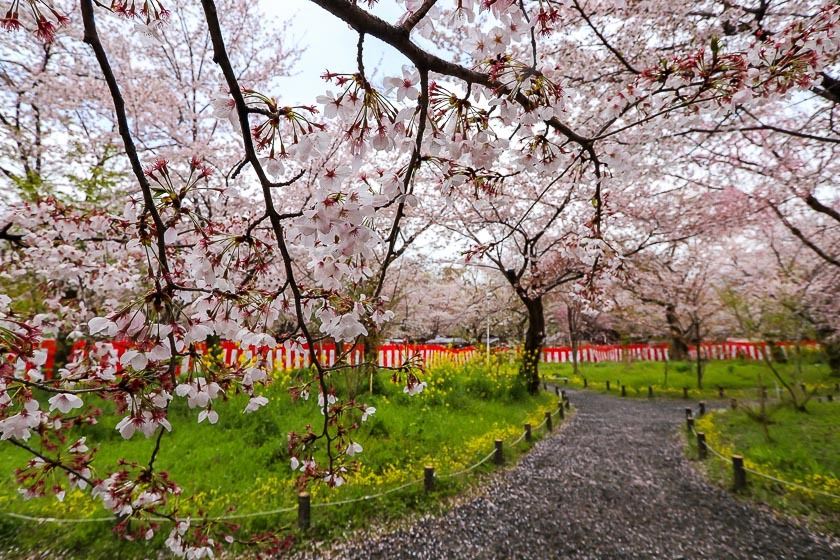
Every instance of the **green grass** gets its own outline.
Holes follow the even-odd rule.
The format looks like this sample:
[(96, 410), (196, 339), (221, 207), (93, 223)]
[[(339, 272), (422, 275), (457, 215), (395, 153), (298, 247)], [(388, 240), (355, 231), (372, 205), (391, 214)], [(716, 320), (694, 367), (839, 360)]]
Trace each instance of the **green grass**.
[[(546, 379), (568, 387), (582, 389), (586, 379), (587, 389), (607, 393), (606, 382), (610, 382), (609, 394), (620, 395), (622, 385), (626, 386), (626, 396), (648, 398), (650, 386), (655, 397), (683, 398), (684, 388), (688, 388), (688, 398), (696, 400), (713, 400), (719, 398), (719, 388), (724, 388), (724, 398), (755, 398), (757, 387), (764, 386), (774, 395), (777, 387), (782, 394), (785, 390), (776, 380), (769, 368), (763, 362), (739, 360), (712, 360), (704, 363), (703, 390), (697, 390), (696, 370), (694, 362), (651, 362), (647, 361), (584, 363), (579, 365), (579, 374), (574, 376), (572, 364), (540, 364), (540, 372)], [(794, 364), (774, 364), (786, 383), (795, 385), (800, 392), (799, 384), (805, 384), (807, 391), (823, 395), (835, 393), (834, 386), (840, 379), (830, 377), (830, 370), (825, 363), (803, 363), (801, 373)]]
[[(515, 365), (495, 364), (490, 368), (475, 363), (461, 367), (442, 365), (431, 369), (425, 377), (428, 389), (416, 397), (408, 397), (381, 374), (376, 395), (362, 394), (358, 400), (378, 409), (354, 438), (364, 446), (359, 472), (349, 476), (347, 484), (336, 490), (317, 485), (309, 489), (314, 504), (369, 496), (423, 477), (423, 465), (433, 465), (440, 476), (469, 466), (492, 451), (494, 438), (511, 441), (522, 432), (523, 422), (540, 423), (545, 410), (556, 408), (556, 398), (546, 393), (528, 397), (516, 377)], [(291, 507), (296, 503), (296, 491), (286, 451), (287, 432), (323, 421), (314, 400), (291, 403), (285, 389), (290, 378), (284, 375), (266, 391), (272, 402), (253, 415), (240, 414), (248, 399), (236, 395), (216, 408), (221, 418), (216, 426), (196, 423), (197, 410), (189, 410), (183, 399), (175, 399), (169, 416), (174, 431), (166, 436), (155, 467), (169, 472), (193, 500), (184, 504), (185, 511), (201, 509), (211, 516), (223, 515), (233, 506), (237, 515)], [(69, 525), (37, 524), (0, 516), (0, 554), (8, 558), (46, 549), (69, 558), (139, 558), (157, 555), (170, 528), (166, 527), (149, 544), (118, 541), (111, 535), (110, 522)], [(422, 512), (439, 507), (440, 498), (461, 491), (475, 476), (438, 477), (435, 492), (427, 496), (420, 484), (375, 500), (363, 501), (347, 506), (313, 508), (312, 538), (324, 538), (345, 530), (367, 526), (373, 520), (388, 521), (403, 515), (406, 507)], [(26, 501), (18, 496), (12, 471), (29, 460), (26, 453), (5, 443), (0, 458), (0, 511), (63, 518), (107, 517), (107, 513), (93, 500), (79, 491), (69, 492), (63, 504), (50, 497)], [(154, 442), (137, 433), (132, 441), (123, 441), (114, 428), (119, 419), (108, 406), (99, 424), (83, 429), (90, 445), (102, 445), (94, 465), (100, 469), (114, 465), (120, 457), (146, 464)], [(295, 511), (283, 514), (253, 518), (243, 524), (246, 535), (268, 530), (295, 531)], [(527, 449), (525, 443), (507, 449), (510, 461)], [(473, 472), (485, 472), (493, 468), (488, 464)]]
[[(744, 456), (746, 467), (778, 479), (837, 496), (833, 498), (817, 493), (790, 487), (749, 473), (746, 495), (751, 500), (768, 505), (781, 513), (804, 518), (818, 529), (840, 535), (840, 439), (837, 435), (840, 424), (840, 402), (810, 402), (805, 413), (796, 411), (789, 405), (768, 405), (767, 435), (756, 418), (758, 410), (755, 406), (749, 410), (742, 406), (737, 410), (717, 411), (697, 420), (695, 429), (706, 434), (708, 444), (728, 459), (735, 453)], [(733, 485), (731, 460), (724, 461), (712, 454), (703, 464), (704, 471), (718, 484), (729, 487)], [(696, 458), (696, 440), (692, 437), (689, 443), (689, 455)]]

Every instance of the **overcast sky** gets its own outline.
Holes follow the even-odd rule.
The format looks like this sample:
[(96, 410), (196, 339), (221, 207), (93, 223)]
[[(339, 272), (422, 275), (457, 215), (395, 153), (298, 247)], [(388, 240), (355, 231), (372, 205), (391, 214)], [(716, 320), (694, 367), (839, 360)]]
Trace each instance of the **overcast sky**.
[[(359, 36), (345, 24), (308, 0), (259, 0), (262, 7), (266, 12), (283, 20), (293, 20), (292, 32), (294, 41), (305, 50), (297, 75), (279, 80), (283, 100), (287, 103), (313, 104), (317, 96), (323, 94), (329, 87), (319, 76), (326, 70), (342, 73), (356, 72), (356, 46)], [(376, 39), (365, 37), (365, 65), (368, 78), (376, 85), (382, 82), (383, 70), (391, 75), (400, 74), (400, 67), (407, 61)], [(381, 0), (373, 12), (387, 21), (395, 22), (402, 12), (393, 1)]]

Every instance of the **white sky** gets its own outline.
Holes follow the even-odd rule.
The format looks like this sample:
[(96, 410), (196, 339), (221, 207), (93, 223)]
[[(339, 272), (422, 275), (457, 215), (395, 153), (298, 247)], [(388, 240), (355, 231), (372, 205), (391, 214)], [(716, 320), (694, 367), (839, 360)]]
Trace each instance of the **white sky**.
[[(328, 90), (328, 84), (319, 77), (328, 69), (332, 72), (351, 73), (356, 71), (356, 47), (358, 39), (357, 33), (337, 18), (307, 0), (259, 0), (260, 5), (267, 13), (280, 19), (293, 21), (291, 43), (296, 43), (305, 50), (295, 76), (277, 80), (281, 89), (279, 95), (286, 103), (314, 104), (316, 97)], [(407, 60), (390, 48), (372, 37), (366, 36), (364, 61), (369, 80), (375, 85), (380, 83), (383, 75), (401, 75), (400, 68)], [(402, 10), (391, 0), (382, 0), (375, 6), (374, 13), (389, 22), (394, 22), (402, 15)]]

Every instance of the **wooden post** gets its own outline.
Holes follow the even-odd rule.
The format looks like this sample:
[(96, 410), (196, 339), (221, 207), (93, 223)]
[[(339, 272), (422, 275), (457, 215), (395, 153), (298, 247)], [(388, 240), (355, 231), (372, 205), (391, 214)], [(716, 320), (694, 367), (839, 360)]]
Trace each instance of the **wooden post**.
[(309, 530), (311, 523), (310, 494), (305, 492), (298, 493), (298, 525), (301, 531)]
[(424, 467), (424, 488), (427, 493), (434, 491), (434, 482), (435, 474), (434, 467), (428, 465)]
[(564, 385), (568, 385), (568, 377), (564, 377)]
[(699, 432), (695, 435), (697, 436), (698, 456), (700, 460), (706, 459), (708, 455), (708, 451), (705, 434), (703, 432)]
[(746, 488), (746, 472), (744, 468), (743, 456), (737, 455), (732, 455), (733, 472), (734, 480), (734, 489), (736, 492)]
[(504, 461), (503, 448), (503, 441), (500, 439), (496, 439), (494, 443), (495, 443), (494, 463), (498, 465), (502, 465)]
[(555, 386), (555, 395), (558, 396), (560, 395), (560, 390), (558, 386)]
[(626, 397), (626, 387), (625, 385), (621, 385), (621, 395), (622, 397)]
[(685, 418), (687, 419), (691, 417), (692, 417), (692, 410), (689, 406), (684, 409), (685, 413)]
[(560, 401), (559, 400), (558, 405), (558, 406), (559, 417), (562, 421), (565, 417), (564, 403), (567, 401)]
[(830, 394), (828, 395), (827, 396), (827, 401), (829, 402), (833, 402), (833, 396), (834, 395)]
[(569, 411), (571, 407), (569, 398), (567, 397), (564, 401), (565, 408)]
[(606, 390), (609, 391), (610, 389), (610, 382), (608, 379), (606, 382)]
[(683, 398), (687, 399), (689, 398), (688, 393), (688, 387), (683, 387)]
[(733, 410), (737, 409), (737, 400), (734, 398), (733, 397), (730, 401), (730, 408)]
[(565, 390), (562, 390), (560, 395), (562, 400), (564, 400), (564, 401), (568, 399), (567, 394)]
[(719, 398), (724, 398), (724, 388), (721, 386), (718, 387), (718, 392)]
[(703, 400), (698, 403), (699, 409), (699, 416), (704, 416), (706, 412), (706, 404)]
[(532, 442), (532, 438), (531, 425), (530, 423), (525, 423), (524, 425), (525, 437), (525, 441), (529, 443)]
[(654, 387), (650, 386), (648, 388), (648, 397), (651, 398), (653, 397), (653, 388)]
[(688, 432), (690, 433), (693, 431), (694, 427), (694, 418), (690, 415), (686, 420), (686, 427)]
[(546, 424), (547, 431), (551, 432), (553, 428), (552, 423), (551, 412), (546, 410), (545, 414)]
[(586, 388), (588, 387), (588, 382), (586, 378), (584, 376), (583, 381), (583, 387)]

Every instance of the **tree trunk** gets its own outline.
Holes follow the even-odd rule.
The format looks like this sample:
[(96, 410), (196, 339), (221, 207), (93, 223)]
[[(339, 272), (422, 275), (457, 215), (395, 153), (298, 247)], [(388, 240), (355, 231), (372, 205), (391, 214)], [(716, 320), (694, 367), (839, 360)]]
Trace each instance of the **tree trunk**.
[(840, 377), (840, 337), (829, 340), (824, 340), (822, 343), (827, 359), (830, 370), (830, 377)]
[(666, 319), (669, 329), (671, 339), (669, 353), (669, 359), (676, 361), (681, 361), (686, 360), (688, 356), (687, 348), (683, 331), (679, 322), (674, 304), (668, 304), (665, 309), (666, 313)]
[(579, 372), (577, 352), (578, 348), (578, 314), (576, 309), (573, 309), (571, 305), (567, 305), (567, 317), (568, 323), (572, 357), (573, 375), (577, 376)]
[(545, 321), (542, 298), (538, 297), (533, 299), (521, 298), (528, 311), (528, 321), (523, 350), (522, 362), (520, 368), (520, 376), (525, 382), (529, 393), (536, 394), (539, 390), (540, 381), (538, 367), (545, 334)]
[(703, 373), (702, 356), (701, 339), (698, 337), (696, 340), (696, 368), (697, 386), (698, 390), (702, 390)]
[(363, 345), (364, 350), (363, 355), (363, 361), (357, 369), (362, 382), (366, 383), (368, 391), (372, 394), (376, 388), (376, 374), (378, 370), (378, 350), (381, 340), (380, 332), (374, 327), (370, 325), (368, 335), (359, 338), (358, 344)]

